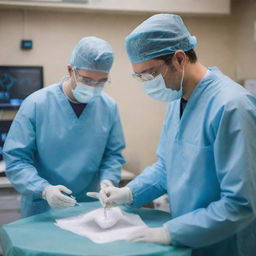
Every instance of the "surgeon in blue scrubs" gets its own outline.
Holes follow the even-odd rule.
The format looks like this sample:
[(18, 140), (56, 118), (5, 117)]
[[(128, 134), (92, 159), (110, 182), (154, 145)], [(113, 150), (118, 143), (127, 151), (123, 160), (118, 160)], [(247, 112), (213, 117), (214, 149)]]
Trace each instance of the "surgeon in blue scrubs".
[(97, 191), (101, 188), (113, 185), (117, 186), (120, 180), (121, 165), (125, 162), (121, 153), (125, 146), (123, 134), (116, 102), (103, 92), (104, 86), (108, 84), (110, 71), (113, 61), (113, 50), (107, 42), (97, 37), (85, 37), (78, 42), (72, 53), (68, 67), (69, 77), (61, 82), (42, 89), (32, 94), (25, 99), (14, 120), (5, 143), (3, 151), (7, 167), (6, 174), (12, 184), (21, 195), (21, 216), (25, 217), (44, 212), (51, 208), (64, 208), (73, 206), (77, 203), (90, 200), (86, 195), (86, 191)]
[(131, 235), (129, 240), (137, 242), (150, 242), (162, 244), (171, 244), (175, 246), (185, 246), (193, 248), (192, 255), (213, 256), (256, 256), (256, 99), (248, 91), (225, 75), (216, 67), (207, 68), (198, 61), (194, 48), (197, 42), (195, 37), (190, 35), (180, 16), (170, 14), (158, 14), (149, 18), (132, 31), (126, 38), (126, 49), (134, 71), (133, 76), (139, 80), (147, 95), (157, 100), (169, 103), (157, 153), (158, 161), (147, 168), (124, 188), (109, 187), (103, 188), (100, 194), (102, 202), (107, 205), (128, 204), (137, 208), (168, 192), (172, 218), (164, 226), (156, 228), (145, 228)]

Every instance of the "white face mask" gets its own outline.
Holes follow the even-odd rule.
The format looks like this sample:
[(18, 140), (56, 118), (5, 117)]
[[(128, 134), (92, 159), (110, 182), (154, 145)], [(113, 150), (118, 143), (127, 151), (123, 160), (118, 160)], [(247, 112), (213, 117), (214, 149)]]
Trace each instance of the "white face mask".
[(76, 86), (75, 89), (72, 89), (72, 93), (76, 100), (81, 103), (89, 103), (93, 102), (96, 98), (100, 96), (103, 89), (103, 87), (93, 87), (77, 81), (75, 77)]
[(180, 99), (182, 96), (182, 88), (184, 76), (184, 70), (183, 68), (181, 81), (180, 83), (180, 87), (179, 91), (174, 90), (169, 88), (166, 88), (165, 82), (163, 77), (162, 74), (161, 74), (157, 76), (153, 79), (148, 81), (143, 82), (142, 84), (144, 88), (144, 92), (151, 97), (159, 101), (168, 102), (175, 101), (173, 100)]

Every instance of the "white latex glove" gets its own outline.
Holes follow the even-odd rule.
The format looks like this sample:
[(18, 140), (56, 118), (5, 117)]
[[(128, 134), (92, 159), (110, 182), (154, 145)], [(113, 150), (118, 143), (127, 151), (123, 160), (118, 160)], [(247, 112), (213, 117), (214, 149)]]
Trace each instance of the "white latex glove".
[(101, 180), (100, 187), (101, 188), (100, 192), (87, 192), (87, 194), (86, 195), (93, 198), (98, 199), (103, 207), (105, 207), (105, 205), (103, 201), (103, 198), (107, 197), (105, 195), (104, 189), (108, 187), (113, 186), (113, 184), (110, 180), (106, 180), (106, 179), (102, 181)]
[(109, 186), (109, 187), (102, 188), (100, 192), (99, 193), (93, 192), (89, 192), (88, 191), (87, 196), (93, 197), (99, 199), (103, 207), (112, 207), (121, 204), (128, 204), (132, 203), (132, 194), (131, 190), (127, 187), (118, 188), (113, 186)]
[(120, 188), (114, 187), (108, 187), (104, 189), (104, 192), (106, 196), (103, 201), (104, 201), (107, 207), (111, 207), (122, 204), (131, 204), (133, 200), (132, 192), (129, 187), (124, 187)]
[(113, 184), (110, 180), (104, 179), (106, 180), (101, 181), (100, 186), (101, 189), (103, 189), (107, 187), (113, 186)]
[(136, 242), (147, 242), (161, 244), (167, 245), (171, 244), (171, 237), (166, 227), (162, 226), (164, 227), (152, 228), (143, 228), (137, 231), (130, 234), (127, 240), (129, 241)]
[(74, 206), (76, 204), (76, 200), (70, 197), (63, 194), (62, 192), (72, 195), (72, 191), (65, 187), (66, 186), (60, 185), (55, 186), (49, 185), (51, 186), (47, 186), (43, 192), (42, 197), (43, 199), (47, 200), (47, 201), (51, 208), (65, 208)]

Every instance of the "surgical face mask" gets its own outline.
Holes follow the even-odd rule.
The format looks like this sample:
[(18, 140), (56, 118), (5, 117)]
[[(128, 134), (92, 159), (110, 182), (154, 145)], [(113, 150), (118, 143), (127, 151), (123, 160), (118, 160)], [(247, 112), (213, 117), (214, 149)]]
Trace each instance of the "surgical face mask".
[(76, 85), (75, 89), (72, 90), (73, 95), (78, 102), (83, 103), (90, 103), (94, 101), (99, 95), (100, 97), (103, 87), (95, 87), (89, 86), (80, 82), (79, 81)]
[(76, 77), (75, 79), (76, 85), (75, 89), (72, 90), (73, 95), (78, 102), (83, 103), (89, 103), (93, 102), (96, 98), (100, 96), (103, 89), (103, 87), (96, 87), (90, 86), (80, 82), (77, 82)]
[(175, 101), (173, 100), (180, 99), (182, 96), (182, 88), (184, 76), (184, 70), (183, 68), (179, 91), (174, 90), (166, 87), (164, 79), (162, 75), (163, 74), (161, 74), (157, 76), (153, 79), (148, 81), (143, 82), (142, 84), (144, 88), (144, 92), (151, 97), (159, 101), (168, 102)]

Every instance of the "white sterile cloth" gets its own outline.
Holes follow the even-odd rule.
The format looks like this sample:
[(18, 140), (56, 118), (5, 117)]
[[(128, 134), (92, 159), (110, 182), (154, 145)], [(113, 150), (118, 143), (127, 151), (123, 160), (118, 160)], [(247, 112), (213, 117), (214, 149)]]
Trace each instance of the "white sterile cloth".
[(96, 243), (105, 243), (114, 241), (119, 240), (126, 240), (131, 233), (135, 231), (148, 226), (142, 221), (139, 215), (128, 213), (123, 211), (118, 207), (115, 207), (107, 209), (107, 217), (104, 216), (104, 209), (100, 208), (78, 216), (60, 219), (57, 219), (55, 225), (56, 225), (63, 229), (68, 230), (79, 235), (84, 236)]

